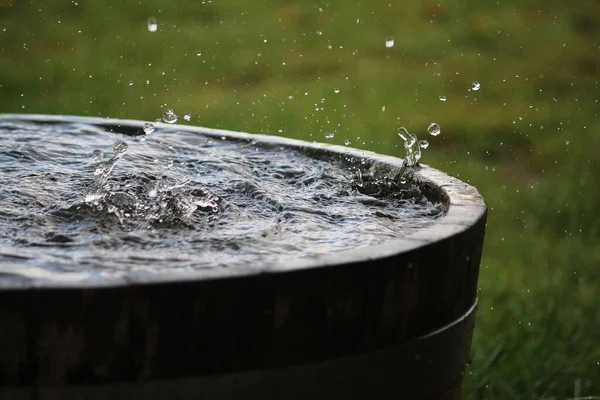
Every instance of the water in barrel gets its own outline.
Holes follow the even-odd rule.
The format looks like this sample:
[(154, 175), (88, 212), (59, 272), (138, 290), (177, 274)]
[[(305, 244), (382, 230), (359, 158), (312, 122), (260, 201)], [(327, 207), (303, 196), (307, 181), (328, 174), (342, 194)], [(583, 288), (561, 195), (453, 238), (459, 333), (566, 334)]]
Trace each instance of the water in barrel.
[[(104, 274), (117, 274), (138, 271), (144, 272), (266, 265), (277, 262), (283, 257), (313, 257), (381, 243), (401, 237), (431, 224), (443, 214), (441, 206), (430, 200), (400, 172), (347, 156), (310, 154), (297, 148), (215, 135), (171, 124), (177, 115), (169, 109), (160, 123), (140, 123), (139, 127), (110, 128), (80, 119), (65, 119), (44, 122), (6, 117), (0, 118), (0, 254), (2, 273), (18, 274), (24, 271), (73, 272), (91, 271)], [(417, 141), (406, 131), (411, 157), (416, 163), (427, 142)]]

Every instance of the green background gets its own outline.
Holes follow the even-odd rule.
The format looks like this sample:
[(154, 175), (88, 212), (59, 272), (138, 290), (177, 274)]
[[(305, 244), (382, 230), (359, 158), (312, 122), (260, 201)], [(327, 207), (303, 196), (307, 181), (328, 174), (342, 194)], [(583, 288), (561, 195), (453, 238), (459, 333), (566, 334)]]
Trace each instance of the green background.
[[(402, 143), (395, 130), (402, 125), (431, 142), (421, 161), (450, 173), (478, 187), (489, 205), (488, 226), (480, 277), (480, 305), (470, 365), (465, 385), (465, 399), (600, 399), (600, 373), (600, 215), (597, 211), (600, 145), (599, 93), (600, 65), (600, 1), (497, 0), (353, 1), (286, 0), (140, 1), (18, 1), (0, 0), (0, 112), (68, 114), (154, 120), (168, 108), (194, 114), (190, 124), (336, 143), (403, 157)], [(442, 135), (430, 137), (425, 130), (432, 121), (441, 125)], [(148, 32), (147, 18), (157, 18), (158, 32)], [(394, 37), (394, 47), (386, 48), (385, 37)], [(469, 90), (474, 80), (482, 83), (479, 91)], [(336, 133), (333, 139), (324, 138), (327, 132)]]

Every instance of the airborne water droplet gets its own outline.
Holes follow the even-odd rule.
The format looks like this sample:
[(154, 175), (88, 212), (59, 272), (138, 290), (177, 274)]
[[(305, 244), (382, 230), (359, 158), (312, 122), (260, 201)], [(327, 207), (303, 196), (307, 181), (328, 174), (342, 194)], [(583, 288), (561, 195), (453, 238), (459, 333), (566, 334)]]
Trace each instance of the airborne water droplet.
[(340, 94), (340, 89), (339, 88), (335, 88), (334, 91), (334, 93), (338, 94), (339, 92)]
[(177, 122), (178, 116), (172, 109), (168, 109), (168, 110), (164, 112), (162, 119), (165, 123), (173, 124), (173, 123)]
[(185, 121), (190, 121), (192, 117), (192, 113), (190, 112), (185, 112), (183, 117)]
[(148, 31), (151, 32), (156, 32), (157, 30), (157, 22), (155, 18), (154, 17), (150, 17), (147, 22)]
[(155, 127), (153, 124), (149, 123), (145, 123), (143, 129), (144, 132), (147, 136), (155, 131)]
[(121, 140), (117, 140), (115, 143), (113, 148), (115, 152), (115, 154), (121, 155), (125, 153), (127, 151), (128, 147), (127, 143)]
[(427, 129), (428, 133), (434, 136), (438, 136), (441, 132), (441, 130), (438, 124), (436, 123), (431, 123)]
[(429, 142), (426, 140), (419, 140), (419, 147), (423, 149), (427, 149), (429, 146)]
[(197, 56), (201, 56), (202, 54), (201, 50), (197, 50), (196, 55)]
[(347, 146), (351, 144), (351, 141), (348, 139), (344, 139), (344, 144)]
[(444, 102), (448, 101), (447, 100), (446, 96), (440, 95), (439, 98), (440, 101)]
[(329, 139), (334, 138), (335, 134), (336, 133), (330, 132), (325, 133), (325, 138)]
[(129, 81), (129, 86), (133, 86), (134, 85), (134, 81)]
[(480, 90), (481, 86), (481, 85), (478, 81), (474, 81), (472, 84), (471, 88), (473, 91), (477, 91)]
[(386, 36), (385, 43), (386, 48), (392, 48), (394, 46), (395, 42), (393, 37), (387, 37)]

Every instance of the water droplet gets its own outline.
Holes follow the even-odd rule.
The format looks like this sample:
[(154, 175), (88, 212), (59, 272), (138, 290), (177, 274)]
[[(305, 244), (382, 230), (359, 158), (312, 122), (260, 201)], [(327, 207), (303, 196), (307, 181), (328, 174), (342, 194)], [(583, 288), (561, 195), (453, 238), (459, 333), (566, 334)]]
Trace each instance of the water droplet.
[[(422, 155), (421, 148), (418, 144), (418, 140), (416, 135), (415, 134), (411, 134), (412, 139), (410, 152), (412, 155), (411, 165), (416, 165), (420, 159)], [(405, 144), (405, 149), (406, 147), (406, 142)], [(408, 147), (407, 150), (409, 150)]]
[(168, 110), (164, 112), (162, 119), (165, 123), (173, 124), (173, 123), (177, 122), (178, 116), (172, 109), (166, 109)]
[(444, 102), (448, 101), (447, 100), (446, 96), (440, 95), (439, 98), (440, 101)]
[(144, 133), (147, 135), (152, 133), (155, 131), (155, 127), (153, 124), (149, 123), (145, 123), (143, 129)]
[(387, 37), (386, 36), (385, 43), (386, 48), (392, 48), (394, 46), (395, 42), (393, 37)]
[(103, 158), (103, 152), (100, 150), (94, 150), (91, 155), (92, 158), (94, 162), (100, 162)]
[(418, 144), (421, 149), (427, 149), (429, 146), (429, 142), (426, 140), (419, 140)]
[(184, 117), (183, 117), (185, 121), (190, 121), (192, 117), (192, 113), (188, 111), (184, 113)]
[(157, 22), (155, 18), (153, 17), (149, 17), (147, 23), (147, 27), (149, 32), (156, 32), (157, 30)]
[(334, 93), (338, 94), (339, 92), (340, 94), (340, 89), (339, 88), (335, 88), (334, 91)]
[(325, 133), (325, 138), (329, 139), (334, 138), (335, 134), (336, 133), (330, 132)]
[(434, 136), (438, 136), (441, 132), (441, 130), (438, 124), (436, 123), (431, 123), (428, 127), (427, 129), (428, 133)]
[(121, 140), (117, 140), (114, 145), (113, 149), (114, 149), (115, 154), (121, 155), (125, 153), (127, 151), (128, 147), (127, 143)]
[(129, 86), (133, 86), (134, 85), (134, 81), (129, 81)]
[(472, 84), (471, 88), (473, 91), (477, 91), (480, 90), (481, 86), (481, 85), (478, 81), (474, 81)]
[(344, 144), (347, 146), (351, 144), (351, 141), (348, 139), (344, 139)]
[(197, 50), (196, 55), (197, 57), (198, 55), (198, 57), (202, 55), (202, 54), (201, 50)]

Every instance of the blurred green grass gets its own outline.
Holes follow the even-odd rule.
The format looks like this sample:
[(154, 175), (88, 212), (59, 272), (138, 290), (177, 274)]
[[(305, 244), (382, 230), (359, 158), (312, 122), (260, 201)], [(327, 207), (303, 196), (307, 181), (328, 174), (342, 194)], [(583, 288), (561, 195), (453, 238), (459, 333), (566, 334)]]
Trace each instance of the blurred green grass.
[[(0, 112), (68, 114), (154, 120), (167, 108), (193, 112), (192, 124), (337, 143), (400, 156), (404, 154), (395, 130), (402, 124), (425, 139), (428, 123), (437, 122), (443, 130), (439, 137), (427, 137), (431, 144), (422, 161), (479, 187), (490, 208), (480, 283), (481, 303), (465, 390), (465, 399), (567, 399), (600, 394), (600, 247), (600, 217), (598, 212), (599, 152), (600, 3), (596, 1), (450, 1), (427, 0), (419, 2), (287, 0), (260, 2), (246, 0), (216, 1), (18, 1), (0, 0)], [(158, 32), (149, 33), (145, 22), (153, 15), (158, 21)], [(384, 46), (388, 35), (396, 40), (393, 48)], [(469, 91), (475, 80), (481, 82), (481, 91)], [(334, 139), (325, 139), (325, 132), (335, 132)]]

